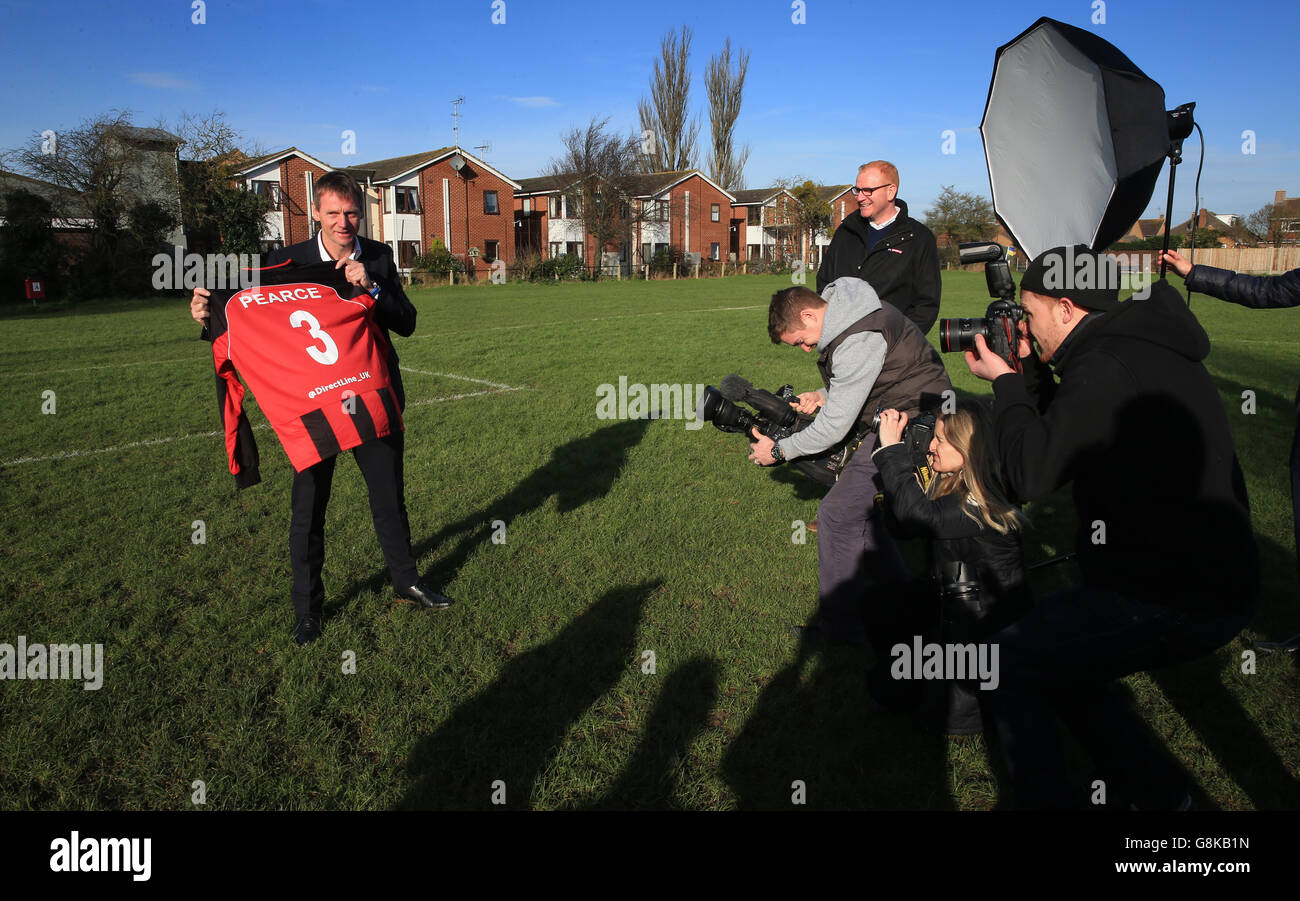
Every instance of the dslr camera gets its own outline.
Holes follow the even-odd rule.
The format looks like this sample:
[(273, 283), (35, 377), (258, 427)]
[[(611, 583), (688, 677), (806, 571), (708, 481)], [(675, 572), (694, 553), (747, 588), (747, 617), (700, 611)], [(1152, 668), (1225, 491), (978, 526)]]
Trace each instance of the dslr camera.
[(994, 242), (974, 242), (959, 244), (959, 257), (962, 264), (985, 262), (986, 281), (990, 296), (995, 299), (988, 307), (984, 318), (944, 319), (939, 320), (940, 349), (945, 353), (975, 351), (975, 336), (983, 335), (989, 349), (1006, 361), (1017, 372), (1023, 371), (1018, 351), (1020, 334), (1018, 325), (1023, 318), (1023, 309), (1014, 302), (1015, 286), (1003, 246)]

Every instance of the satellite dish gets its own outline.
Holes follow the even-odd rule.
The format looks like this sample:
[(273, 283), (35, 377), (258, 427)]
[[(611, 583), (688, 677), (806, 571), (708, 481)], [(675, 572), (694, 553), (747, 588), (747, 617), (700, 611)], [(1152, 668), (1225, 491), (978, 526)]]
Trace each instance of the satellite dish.
[(998, 50), (981, 128), (996, 216), (1030, 259), (1055, 246), (1083, 244), (1102, 251), (1121, 237), (1146, 208), (1171, 142), (1163, 89), (1114, 46), (1090, 32), (1044, 17)]
[(466, 160), (460, 153), (456, 153), (449, 161), (454, 170), (459, 173), (466, 166)]

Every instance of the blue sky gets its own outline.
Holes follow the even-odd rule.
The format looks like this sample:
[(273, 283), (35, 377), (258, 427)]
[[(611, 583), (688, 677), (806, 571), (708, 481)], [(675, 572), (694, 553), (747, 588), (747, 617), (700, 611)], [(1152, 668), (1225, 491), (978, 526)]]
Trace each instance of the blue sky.
[[(490, 141), (487, 161), (516, 179), (540, 174), (560, 151), (560, 134), (600, 114), (621, 130), (637, 129), (636, 100), (645, 94), (662, 34), (685, 23), (694, 28), (692, 99), (707, 135), (702, 72), (727, 37), (752, 55), (736, 137), (751, 146), (745, 185), (760, 188), (778, 177), (800, 175), (825, 183), (850, 182), (860, 162), (881, 157), (899, 164), (903, 198), (919, 214), (946, 184), (989, 195), (979, 131), (995, 50), (1044, 14), (1090, 30), (1116, 45), (1165, 88), (1168, 107), (1192, 99), (1207, 142), (1201, 204), (1218, 212), (1245, 214), (1272, 200), (1276, 189), (1300, 196), (1300, 7), (1292, 0), (1245, 3), (1106, 0), (1103, 23), (1092, 23), (1100, 1), (894, 4), (803, 0), (804, 24), (795, 24), (791, 0), (732, 2), (659, 0), (652, 4), (478, 0), (439, 2), (303, 0), (207, 0), (203, 24), (193, 24), (192, 0), (3, 1), (0, 149), (12, 149), (46, 128), (58, 131), (109, 109), (129, 109), (140, 126), (218, 110), (251, 141), (269, 150), (295, 145), (329, 164), (346, 165), (452, 144), (451, 100), (462, 95), (461, 144), (469, 149)], [(1191, 215), (1198, 145), (1193, 135), (1178, 175), (1175, 219)], [(1146, 214), (1164, 209), (1163, 176)], [(956, 133), (956, 154), (942, 154), (943, 131)], [(342, 153), (345, 129), (356, 134), (356, 155)], [(1255, 153), (1243, 153), (1243, 130), (1255, 132)]]

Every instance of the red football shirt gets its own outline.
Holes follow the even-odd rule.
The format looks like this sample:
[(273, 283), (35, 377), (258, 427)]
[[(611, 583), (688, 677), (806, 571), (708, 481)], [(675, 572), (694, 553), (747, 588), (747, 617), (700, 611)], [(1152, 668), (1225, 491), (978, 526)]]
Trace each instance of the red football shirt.
[(220, 409), (231, 472), (241, 487), (258, 482), (256, 450), (243, 408), (243, 378), (256, 397), (296, 471), (301, 471), (328, 457), (404, 428), (391, 388), (387, 366), (388, 345), (373, 320), (374, 298), (348, 283), (332, 261), (304, 266), (284, 265), (256, 271), (257, 287), (211, 292), (208, 335), (216, 368)]

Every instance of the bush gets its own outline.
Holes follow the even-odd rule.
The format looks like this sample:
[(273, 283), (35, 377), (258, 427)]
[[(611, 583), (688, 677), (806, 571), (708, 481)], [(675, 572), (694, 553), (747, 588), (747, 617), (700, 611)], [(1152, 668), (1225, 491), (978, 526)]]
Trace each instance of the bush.
[(650, 265), (652, 274), (661, 274), (672, 275), (674, 264), (678, 266), (679, 276), (683, 271), (681, 266), (682, 260), (682, 254), (680, 250), (671, 246), (656, 251), (652, 257)]
[(515, 261), (513, 268), (515, 278), (524, 281), (537, 281), (541, 278), (540, 273), (545, 262), (537, 251), (518, 257)]
[(413, 270), (444, 276), (450, 273), (462, 274), (465, 270), (464, 262), (458, 257), (450, 252), (440, 238), (434, 238), (430, 244), (429, 253), (418, 255), (412, 263)]
[(563, 254), (546, 259), (541, 262), (537, 269), (537, 279), (550, 281), (581, 280), (588, 277), (583, 261), (575, 256), (567, 254)]

